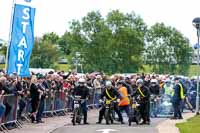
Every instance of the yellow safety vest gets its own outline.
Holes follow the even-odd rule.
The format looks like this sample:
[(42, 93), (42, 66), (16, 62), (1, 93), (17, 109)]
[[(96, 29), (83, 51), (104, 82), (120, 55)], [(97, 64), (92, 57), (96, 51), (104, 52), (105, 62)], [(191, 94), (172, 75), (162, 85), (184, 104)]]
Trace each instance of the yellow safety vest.
[(142, 92), (140, 87), (138, 87), (139, 92), (143, 98), (144, 97), (145, 97), (144, 93)]
[(106, 93), (108, 97), (112, 100), (115, 100), (117, 98), (115, 97), (113, 98), (109, 93), (107, 89), (106, 88)]
[[(184, 99), (185, 98), (184, 94), (184, 90), (182, 84), (178, 83), (178, 84), (180, 87), (180, 95), (181, 99)], [(174, 95), (174, 91), (173, 90), (172, 97)]]
[(174, 95), (172, 95), (173, 93), (173, 86), (171, 84), (169, 87), (165, 84), (163, 88), (165, 92), (165, 94), (172, 96)]
[(180, 89), (180, 93), (181, 99), (184, 99), (185, 98), (184, 94), (184, 90), (182, 84), (179, 83)]

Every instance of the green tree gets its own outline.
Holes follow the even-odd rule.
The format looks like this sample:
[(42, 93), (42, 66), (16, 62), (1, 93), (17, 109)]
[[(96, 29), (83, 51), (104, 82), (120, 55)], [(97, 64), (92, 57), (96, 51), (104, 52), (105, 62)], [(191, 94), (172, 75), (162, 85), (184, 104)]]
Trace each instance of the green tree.
[(143, 20), (133, 12), (125, 15), (117, 10), (109, 13), (107, 17), (107, 21), (109, 28), (112, 32), (112, 43), (110, 50), (112, 50), (112, 54), (110, 54), (116, 58), (113, 58), (113, 59), (115, 63), (114, 67), (120, 72), (137, 72), (138, 70), (142, 65), (142, 60), (141, 55), (144, 48), (144, 36), (146, 32), (146, 28), (147, 28)]
[(57, 45), (59, 38), (59, 37), (56, 33), (52, 32), (51, 33), (47, 33), (43, 35), (42, 40), (42, 41), (46, 41), (52, 44)]
[(121, 72), (136, 72), (142, 65), (141, 54), (144, 48), (144, 37), (146, 30), (146, 25), (142, 19), (138, 16), (133, 13), (129, 14), (124, 14), (116, 10), (115, 11), (109, 12), (105, 20), (101, 15), (99, 11), (94, 11), (87, 14), (87, 16), (83, 17), (82, 21), (74, 20), (70, 23), (70, 31), (66, 32), (62, 38), (65, 45), (63, 45), (63, 50), (65, 47), (65, 54), (67, 49), (70, 49), (71, 55), (74, 56), (77, 51), (81, 53), (81, 57), (83, 58), (83, 62), (84, 69), (88, 71), (92, 71), (96, 70), (110, 73)]
[(6, 56), (7, 52), (7, 45), (3, 45), (5, 46), (2, 46), (0, 50), (0, 54), (2, 54)]
[(179, 31), (174, 28), (167, 26), (166, 26), (162, 23), (157, 23), (151, 27), (148, 32), (147, 37), (147, 41), (146, 56), (147, 54), (146, 60), (147, 64), (149, 64), (153, 67), (153, 71), (159, 73), (183, 74), (187, 74), (189, 67), (191, 63), (192, 49), (189, 44), (189, 40), (185, 37)]
[(58, 44), (60, 48), (60, 50), (63, 54), (68, 55), (71, 53), (71, 49), (69, 44), (68, 41), (71, 40), (71, 36), (72, 37), (70, 33), (69, 32), (65, 32), (65, 34), (58, 40)]
[(55, 64), (58, 60), (59, 54), (58, 47), (55, 45), (51, 44), (49, 40), (46, 40), (42, 38), (36, 38), (35, 41), (34, 47), (32, 53), (30, 62), (30, 66), (33, 68), (53, 68)]

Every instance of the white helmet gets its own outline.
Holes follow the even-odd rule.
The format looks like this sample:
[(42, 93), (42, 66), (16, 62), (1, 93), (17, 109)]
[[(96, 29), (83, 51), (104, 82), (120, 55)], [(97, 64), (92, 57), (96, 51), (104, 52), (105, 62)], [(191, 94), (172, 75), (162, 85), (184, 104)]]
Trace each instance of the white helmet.
[(154, 83), (158, 84), (158, 83), (157, 79), (151, 79), (152, 80), (149, 82)]
[(143, 84), (144, 83), (142, 79), (138, 79), (136, 82), (136, 84)]
[(111, 87), (112, 85), (111, 81), (106, 81), (105, 86), (107, 87)]
[(81, 78), (77, 81), (80, 83), (85, 83), (86, 82), (84, 78)]

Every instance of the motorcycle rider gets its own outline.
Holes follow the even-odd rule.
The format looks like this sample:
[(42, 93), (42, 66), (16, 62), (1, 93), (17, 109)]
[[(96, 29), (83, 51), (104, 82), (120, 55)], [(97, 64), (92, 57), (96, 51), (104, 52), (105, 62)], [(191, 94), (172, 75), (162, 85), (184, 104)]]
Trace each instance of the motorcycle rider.
[[(119, 93), (117, 91), (112, 85), (111, 81), (106, 81), (105, 87), (106, 87), (104, 91), (102, 93), (100, 97), (100, 103), (102, 103), (102, 100), (105, 96), (107, 100), (117, 100), (117, 102), (119, 102), (121, 97)], [(119, 118), (119, 121), (122, 123), (120, 124), (124, 124), (123, 119), (118, 107), (118, 103), (115, 103), (114, 105), (114, 109), (117, 114)], [(103, 119), (104, 114), (106, 109), (104, 105), (100, 110), (99, 113), (99, 119), (97, 123), (97, 124), (101, 124), (101, 123)], [(108, 124), (110, 123), (105, 123)]]
[(151, 97), (150, 95), (151, 105), (151, 109), (150, 113), (151, 111), (151, 116), (153, 117), (157, 117), (158, 107), (157, 105), (159, 104), (158, 98), (159, 98), (160, 91), (160, 87), (158, 82), (157, 79), (154, 78), (150, 80), (150, 88), (149, 86)]
[(150, 93), (148, 88), (144, 85), (144, 81), (141, 79), (139, 79), (136, 81), (137, 89), (134, 95), (135, 96), (138, 98), (139, 98), (138, 101), (139, 105), (140, 103), (139, 110), (141, 114), (141, 118), (142, 116), (143, 122), (140, 124), (148, 124), (149, 126), (150, 122), (150, 114), (149, 116), (150, 112)]
[(85, 85), (86, 82), (84, 78), (80, 78), (78, 81), (78, 86), (75, 87), (72, 93), (73, 96), (80, 96), (82, 97), (80, 98), (85, 100), (81, 103), (81, 107), (84, 117), (84, 124), (89, 124), (87, 121), (87, 104), (86, 100), (87, 101), (89, 97), (89, 90)]
[(156, 96), (158, 96), (160, 93), (160, 87), (158, 82), (157, 79), (151, 79), (150, 82), (150, 93)]

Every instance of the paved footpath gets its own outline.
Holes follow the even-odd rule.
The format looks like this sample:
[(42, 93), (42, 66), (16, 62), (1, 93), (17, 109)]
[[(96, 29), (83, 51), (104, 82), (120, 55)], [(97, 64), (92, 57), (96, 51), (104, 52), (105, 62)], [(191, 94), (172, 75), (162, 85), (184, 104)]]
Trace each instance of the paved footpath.
[[(13, 133), (81, 133), (95, 133), (100, 133), (104, 131), (104, 133), (110, 133), (105, 130), (103, 129), (111, 130), (113, 130), (113, 132), (120, 133), (120, 132), (129, 133), (175, 133), (179, 133), (177, 128), (175, 127), (175, 123), (184, 121), (186, 119), (179, 121), (181, 120), (169, 120), (161, 118), (152, 119), (151, 125), (138, 125), (134, 124), (130, 127), (129, 128), (128, 124), (122, 125), (118, 123), (117, 123), (113, 125), (105, 125), (104, 122), (105, 124), (104, 120), (102, 125), (96, 125), (95, 123), (97, 120), (98, 116), (98, 112), (97, 110), (93, 110), (88, 113), (88, 114), (90, 125), (81, 125), (73, 126), (71, 123), (70, 115), (58, 117), (50, 118), (46, 118), (44, 119), (45, 123), (39, 124), (33, 124), (29, 123), (22, 126), (24, 127), (20, 129), (15, 129), (8, 132)], [(185, 116), (183, 117), (188, 118), (194, 115), (190, 113), (188, 113), (183, 115)]]
[(185, 119), (179, 120), (172, 120), (168, 119), (160, 123), (157, 127), (157, 128), (159, 132), (160, 133), (179, 133), (179, 129), (175, 126), (176, 123), (180, 123), (184, 122), (188, 119), (194, 116), (196, 114), (194, 113), (183, 113), (183, 118)]

